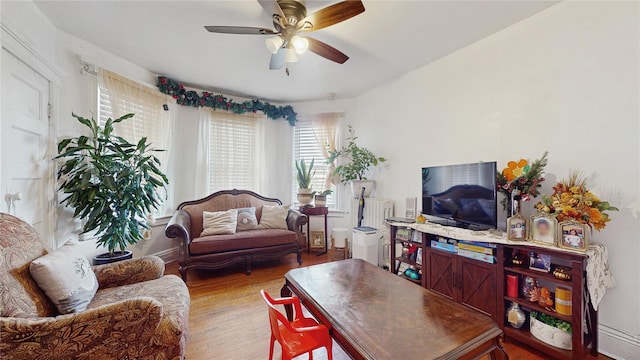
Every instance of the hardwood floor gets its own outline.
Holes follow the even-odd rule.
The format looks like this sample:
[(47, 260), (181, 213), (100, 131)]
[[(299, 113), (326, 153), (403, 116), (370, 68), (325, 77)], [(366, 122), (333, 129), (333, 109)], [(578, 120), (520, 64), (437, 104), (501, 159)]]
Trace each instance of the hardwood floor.
[[(187, 360), (231, 359), (254, 360), (268, 358), (270, 333), (266, 306), (259, 293), (262, 288), (274, 296), (279, 296), (284, 280), (284, 275), (288, 270), (299, 267), (292, 254), (279, 261), (255, 264), (251, 276), (245, 275), (243, 267), (239, 267), (221, 271), (189, 271), (188, 285), (191, 297), (190, 326), (186, 355)], [(533, 349), (524, 348), (508, 342), (504, 347), (511, 359), (522, 360), (540, 360), (549, 358)], [(303, 267), (329, 261), (329, 255), (320, 256), (303, 254)], [(335, 342), (332, 355), (335, 360), (350, 359)], [(178, 275), (177, 262), (168, 263), (166, 273)], [(327, 359), (324, 349), (314, 351), (314, 359)], [(280, 347), (275, 345), (274, 359), (280, 359)], [(601, 355), (598, 359), (609, 359)], [(298, 359), (306, 359), (303, 355)]]

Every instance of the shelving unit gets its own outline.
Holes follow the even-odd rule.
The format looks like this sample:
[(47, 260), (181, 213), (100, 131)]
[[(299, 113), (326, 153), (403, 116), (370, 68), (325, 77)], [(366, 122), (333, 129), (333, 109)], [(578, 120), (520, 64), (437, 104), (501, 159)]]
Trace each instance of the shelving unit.
[[(589, 353), (596, 357), (598, 347), (597, 328), (598, 324), (597, 313), (590, 302), (586, 285), (586, 254), (527, 243), (512, 243), (493, 234), (485, 237), (489, 241), (483, 241), (483, 237), (472, 231), (457, 230), (454, 238), (446, 228), (427, 225), (410, 225), (419, 231), (421, 242), (396, 238), (397, 229), (412, 228), (408, 226), (391, 226), (392, 245), (390, 257), (394, 260), (390, 271), (397, 271), (396, 264), (406, 263), (422, 270), (421, 285), (426, 288), (479, 311), (489, 316), (503, 329), (505, 341), (515, 341), (528, 345), (541, 351), (548, 356), (557, 359), (584, 359)], [(563, 315), (554, 311), (555, 307), (546, 308), (524, 298), (520, 293), (522, 279), (526, 276), (533, 277), (546, 284), (551, 291), (555, 291), (554, 286), (562, 286), (571, 289), (572, 315)], [(572, 350), (564, 350), (547, 344), (534, 337), (529, 330), (529, 314), (533, 310), (572, 323)], [(461, 240), (481, 242), (490, 242), (496, 244), (495, 253), (496, 264), (491, 264), (460, 256), (431, 246), (431, 240), (437, 240), (438, 236)], [(525, 266), (514, 266), (511, 261), (516, 251), (550, 255), (552, 264), (570, 267), (571, 281), (557, 279), (553, 274), (529, 269), (527, 260)], [(407, 242), (420, 245), (422, 249), (422, 265), (418, 265), (414, 260), (396, 254), (395, 245), (399, 242)], [(527, 314), (527, 320), (519, 330), (511, 327), (506, 320), (508, 305), (512, 302), (518, 303)], [(506, 277), (510, 274), (519, 276), (519, 297), (509, 297), (506, 293)]]
[[(401, 243), (408, 243), (417, 245), (421, 248), (422, 264), (424, 264), (425, 249), (424, 248), (424, 235), (420, 234), (422, 242), (413, 241), (413, 233), (415, 230), (408, 228), (403, 228), (392, 226), (391, 229), (391, 235), (392, 243), (390, 247), (390, 256), (393, 260), (390, 268), (396, 274), (407, 280), (425, 287), (425, 272), (422, 265), (411, 259), (402, 255), (396, 254), (396, 244)], [(404, 263), (414, 267), (417, 269), (422, 271), (422, 276), (420, 280), (414, 280), (398, 273), (401, 263)], [(403, 230), (408, 229), (412, 234), (406, 238), (398, 238), (398, 230)]]
[[(572, 297), (572, 315), (559, 314), (552, 308), (546, 308), (521, 296), (515, 298), (504, 295), (503, 300), (500, 304), (500, 313), (504, 314), (499, 320), (499, 324), (503, 329), (505, 336), (505, 341), (512, 339), (541, 350), (555, 358), (562, 359), (584, 359), (588, 352), (597, 357), (597, 313), (586, 296), (585, 263), (587, 258), (586, 254), (570, 252), (566, 251), (525, 245), (501, 245), (504, 249), (504, 265), (499, 268), (500, 278), (506, 288), (506, 275), (511, 274), (518, 275), (520, 292), (523, 279), (526, 276), (538, 279), (556, 286), (563, 286), (571, 289)], [(537, 311), (571, 323), (572, 327), (572, 350), (564, 350), (547, 344), (534, 337), (529, 331), (529, 320), (519, 329), (512, 328), (506, 321), (506, 309), (510, 302), (517, 302), (525, 312)], [(523, 266), (513, 265), (511, 260), (518, 250), (527, 254), (532, 252), (551, 256), (552, 268), (560, 262), (564, 264), (568, 263), (571, 268), (571, 281), (557, 279), (551, 272), (547, 273), (528, 269), (527, 261)]]

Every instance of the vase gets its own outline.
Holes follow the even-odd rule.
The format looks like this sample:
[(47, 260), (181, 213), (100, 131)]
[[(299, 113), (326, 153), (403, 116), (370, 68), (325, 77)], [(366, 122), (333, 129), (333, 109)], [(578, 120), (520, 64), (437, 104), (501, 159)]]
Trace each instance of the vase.
[(300, 204), (303, 206), (310, 205), (313, 200), (314, 196), (311, 189), (302, 188), (298, 190), (297, 198)]
[(518, 303), (511, 302), (511, 306), (507, 312), (507, 320), (510, 325), (518, 330), (525, 323), (526, 319), (526, 315), (524, 311), (520, 308)]
[(319, 207), (325, 207), (326, 205), (326, 195), (315, 195), (314, 202), (314, 206)]
[(509, 206), (509, 217), (517, 215), (519, 215), (521, 210), (521, 194), (520, 190), (516, 189), (515, 189), (510, 193)]
[(370, 197), (375, 189), (375, 184), (374, 180), (351, 180), (351, 187), (352, 193), (354, 198), (360, 198), (362, 192), (362, 188), (364, 188), (364, 197)]
[(130, 259), (132, 258), (132, 251), (128, 250), (122, 251), (115, 251), (112, 253), (105, 253), (95, 256), (93, 259), (94, 266), (97, 265), (101, 265), (120, 261)]

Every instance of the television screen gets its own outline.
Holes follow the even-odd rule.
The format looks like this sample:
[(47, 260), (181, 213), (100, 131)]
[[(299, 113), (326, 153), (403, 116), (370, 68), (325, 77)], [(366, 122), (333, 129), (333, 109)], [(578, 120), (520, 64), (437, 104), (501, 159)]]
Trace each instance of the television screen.
[(453, 222), (446, 225), (466, 226), (475, 225), (481, 228), (497, 228), (496, 162), (482, 162), (480, 163), (428, 167), (422, 168), (423, 213), (439, 219), (445, 219)]

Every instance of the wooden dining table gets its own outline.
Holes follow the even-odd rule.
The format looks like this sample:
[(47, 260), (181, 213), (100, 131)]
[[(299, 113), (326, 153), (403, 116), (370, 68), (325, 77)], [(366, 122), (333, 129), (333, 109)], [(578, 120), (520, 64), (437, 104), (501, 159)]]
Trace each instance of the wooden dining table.
[[(286, 281), (280, 294), (285, 297), (295, 294), (319, 322), (327, 326), (336, 342), (354, 359), (400, 360), (421, 359), (476, 359), (488, 354), (493, 359), (509, 359), (499, 341), (502, 331), (489, 317), (359, 259), (350, 259), (290, 270), (285, 276)], [(290, 321), (294, 310), (290, 307), (286, 309)]]

